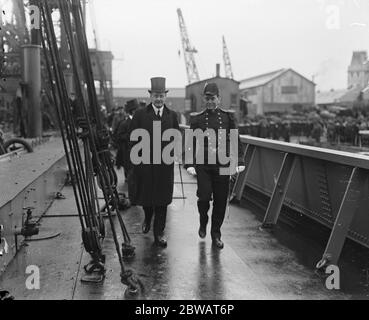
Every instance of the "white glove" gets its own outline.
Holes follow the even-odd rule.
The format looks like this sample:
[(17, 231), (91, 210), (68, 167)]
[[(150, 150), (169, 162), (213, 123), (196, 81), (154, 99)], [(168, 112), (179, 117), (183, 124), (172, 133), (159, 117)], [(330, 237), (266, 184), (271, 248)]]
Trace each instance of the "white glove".
[(237, 166), (236, 169), (236, 173), (240, 173), (244, 171), (245, 170), (245, 166)]
[(189, 167), (188, 169), (187, 167), (187, 172), (191, 175), (195, 176), (196, 175), (196, 171), (194, 167)]

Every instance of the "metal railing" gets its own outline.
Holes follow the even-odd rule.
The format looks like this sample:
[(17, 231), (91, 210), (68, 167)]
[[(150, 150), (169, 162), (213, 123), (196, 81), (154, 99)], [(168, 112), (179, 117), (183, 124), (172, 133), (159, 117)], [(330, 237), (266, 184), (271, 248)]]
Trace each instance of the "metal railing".
[[(246, 145), (244, 157), (246, 165), (245, 171), (238, 175), (234, 187), (234, 195), (239, 201), (245, 194), (245, 186), (251, 188), (269, 197), (269, 201), (262, 225), (265, 228), (272, 228), (278, 221), (282, 206), (284, 205), (315, 220), (331, 229), (331, 234), (321, 259), (317, 265), (318, 269), (323, 268), (329, 264), (337, 264), (346, 238), (349, 238), (369, 248), (369, 191), (368, 180), (369, 156), (333, 150), (241, 135), (241, 142)], [(181, 130), (185, 130), (189, 126), (181, 126)]]

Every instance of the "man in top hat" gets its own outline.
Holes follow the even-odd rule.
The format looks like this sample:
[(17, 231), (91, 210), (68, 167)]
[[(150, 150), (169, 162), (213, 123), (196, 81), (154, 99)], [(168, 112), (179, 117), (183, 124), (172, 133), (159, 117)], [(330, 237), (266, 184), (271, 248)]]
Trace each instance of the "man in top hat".
[[(232, 152), (237, 152), (239, 156), (235, 160), (235, 166), (236, 172), (241, 172), (245, 169), (243, 157), (243, 149), (237, 132), (237, 141), (230, 141), (230, 129), (237, 129), (233, 110), (226, 110), (221, 108), (220, 101), (219, 89), (216, 83), (206, 83), (203, 93), (203, 103), (205, 107), (203, 111), (196, 113), (191, 113), (190, 124), (190, 128), (193, 130), (199, 129), (207, 134), (207, 138), (202, 145), (197, 147), (195, 139), (188, 143), (186, 152), (185, 167), (190, 175), (197, 175), (197, 192), (198, 200), (197, 204), (200, 218), (200, 227), (198, 231), (200, 238), (205, 238), (208, 219), (208, 211), (210, 207), (210, 201), (213, 200), (213, 204), (211, 228), (211, 235), (213, 243), (217, 248), (222, 249), (224, 245), (221, 239), (221, 228), (225, 214), (229, 192), (230, 170), (220, 170), (231, 166), (220, 161), (219, 156), (220, 149), (226, 147), (227, 157), (231, 156), (231, 149), (238, 148)], [(197, 156), (201, 152), (204, 156), (203, 161), (199, 161)], [(214, 132), (213, 138), (210, 138), (210, 132)]]
[[(152, 218), (154, 217), (153, 230), (155, 244), (160, 247), (167, 247), (167, 242), (164, 236), (164, 231), (166, 223), (167, 207), (172, 201), (174, 180), (174, 163), (170, 164), (165, 164), (161, 158), (160, 164), (153, 164), (153, 155), (154, 151), (153, 146), (153, 126), (155, 122), (161, 126), (161, 133), (168, 129), (175, 129), (179, 130), (179, 126), (176, 113), (166, 107), (165, 102), (168, 90), (165, 85), (165, 78), (159, 77), (151, 78), (151, 90), (149, 90), (151, 103), (145, 107), (136, 111), (131, 124), (131, 133), (137, 129), (144, 129), (149, 133), (150, 139), (150, 163), (134, 165), (133, 168), (135, 180), (135, 203), (142, 206), (145, 214), (145, 219), (142, 226), (143, 233), (147, 233), (150, 231)], [(161, 150), (154, 150), (162, 155), (163, 150), (171, 141), (161, 141)], [(162, 139), (160, 134), (159, 140)]]

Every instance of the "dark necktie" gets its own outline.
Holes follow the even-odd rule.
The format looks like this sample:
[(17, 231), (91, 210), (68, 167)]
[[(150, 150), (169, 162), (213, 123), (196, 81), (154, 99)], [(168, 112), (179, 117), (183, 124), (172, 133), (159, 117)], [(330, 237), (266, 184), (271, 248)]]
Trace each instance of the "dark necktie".
[(160, 113), (160, 109), (159, 111), (158, 109), (157, 114), (158, 119), (161, 119)]

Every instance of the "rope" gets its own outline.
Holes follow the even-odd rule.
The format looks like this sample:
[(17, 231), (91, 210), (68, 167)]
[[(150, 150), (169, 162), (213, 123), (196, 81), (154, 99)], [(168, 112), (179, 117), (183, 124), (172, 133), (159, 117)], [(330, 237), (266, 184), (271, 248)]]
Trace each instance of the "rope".
[[(117, 191), (117, 178), (111, 159), (111, 155), (107, 147), (109, 139), (101, 119), (95, 87), (87, 41), (82, 16), (82, 9), (79, 0), (58, 0), (62, 20), (65, 28), (75, 82), (78, 103), (72, 113), (72, 106), (70, 102), (62, 68), (63, 63), (59, 53), (50, 8), (47, 0), (41, 0), (41, 11), (45, 36), (41, 32), (43, 49), (53, 97), (57, 112), (57, 116), (70, 173), (76, 177), (71, 179), (81, 225), (83, 242), (86, 249), (97, 264), (104, 260), (100, 243), (105, 233), (104, 224), (99, 207), (96, 186), (97, 181), (102, 191), (105, 202), (112, 233), (121, 269), (122, 282), (127, 284), (133, 292), (135, 288), (135, 280), (132, 273), (125, 269), (123, 262), (123, 250), (133, 250), (129, 247), (130, 241), (128, 232), (122, 218), (119, 213), (119, 195)], [(112, 215), (111, 202), (117, 213), (119, 222), (126, 246), (121, 251)], [(86, 84), (87, 97), (85, 96), (81, 81), (82, 77)], [(82, 139), (83, 151), (80, 150), (79, 139)], [(82, 117), (76, 119), (76, 113)], [(52, 62), (47, 58), (49, 54)]]

